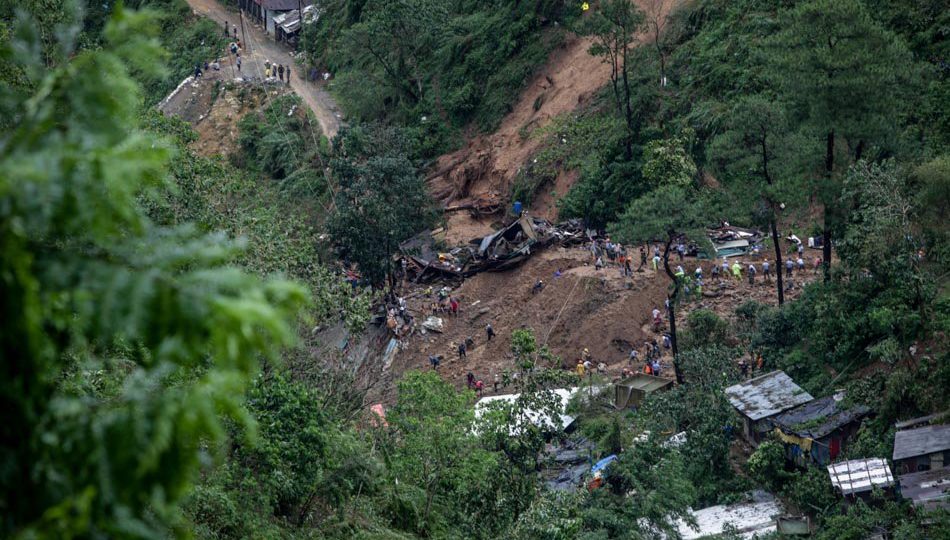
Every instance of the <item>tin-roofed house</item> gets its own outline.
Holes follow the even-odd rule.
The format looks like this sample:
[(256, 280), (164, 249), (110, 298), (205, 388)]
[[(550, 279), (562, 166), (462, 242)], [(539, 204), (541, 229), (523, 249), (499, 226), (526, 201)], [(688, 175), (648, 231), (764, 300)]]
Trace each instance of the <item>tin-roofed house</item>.
[(950, 465), (950, 423), (941, 425), (929, 425), (917, 428), (897, 431), (895, 437), (893, 456), (894, 463), (898, 474), (905, 474), (942, 468)]
[(733, 407), (737, 409), (743, 420), (743, 435), (746, 440), (756, 445), (772, 427), (770, 419), (785, 411), (813, 400), (813, 397), (800, 387), (783, 371), (775, 371), (729, 387), (725, 389), (726, 395)]
[(911, 429), (900, 429), (904, 426), (911, 426), (936, 419), (937, 415), (900, 423), (895, 426), (899, 429), (895, 435), (893, 458), (898, 475), (901, 496), (912, 501), (916, 506), (929, 509), (938, 508), (950, 508), (950, 424), (928, 425)]
[(835, 460), (859, 428), (864, 417), (871, 413), (870, 409), (864, 406), (853, 404), (845, 405), (843, 393), (813, 400), (776, 415), (772, 420), (777, 437), (784, 442), (787, 460), (803, 467), (810, 463), (825, 466)]

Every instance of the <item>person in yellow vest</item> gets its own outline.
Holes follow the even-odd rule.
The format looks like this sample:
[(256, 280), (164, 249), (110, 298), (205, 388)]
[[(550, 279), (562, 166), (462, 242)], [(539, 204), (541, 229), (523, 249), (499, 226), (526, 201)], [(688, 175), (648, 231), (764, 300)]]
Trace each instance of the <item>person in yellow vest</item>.
[(741, 281), (742, 275), (742, 268), (738, 261), (735, 261), (731, 268), (733, 276), (736, 281)]
[(585, 372), (585, 368), (583, 362), (579, 360), (576, 366), (576, 371), (579, 377), (583, 379)]

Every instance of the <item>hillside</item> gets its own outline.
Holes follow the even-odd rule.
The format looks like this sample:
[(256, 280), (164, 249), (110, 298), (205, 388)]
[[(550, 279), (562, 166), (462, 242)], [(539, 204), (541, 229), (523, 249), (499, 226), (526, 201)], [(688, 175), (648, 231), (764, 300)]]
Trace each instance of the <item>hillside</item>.
[(102, 3), (23, 1), (0, 8), (0, 399), (0, 536), (13, 539), (592, 540), (809, 537), (817, 540), (950, 538), (950, 349), (950, 301), (945, 283), (950, 257), (950, 39), (950, 13), (942, 0), (536, 0), (132, 0)]

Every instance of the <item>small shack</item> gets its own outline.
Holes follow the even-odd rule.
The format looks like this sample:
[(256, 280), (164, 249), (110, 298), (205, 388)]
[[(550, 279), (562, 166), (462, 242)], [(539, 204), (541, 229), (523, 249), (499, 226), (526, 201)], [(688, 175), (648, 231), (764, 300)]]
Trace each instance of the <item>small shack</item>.
[(864, 417), (871, 412), (869, 408), (859, 405), (844, 406), (844, 393), (840, 393), (824, 398), (816, 399), (793, 408), (774, 417), (771, 421), (775, 427), (775, 433), (784, 444), (786, 452), (786, 458), (791, 462), (803, 467), (810, 463), (825, 466), (834, 461), (857, 431)]
[(898, 477), (900, 493), (902, 497), (911, 501), (915, 506), (929, 510), (941, 508), (950, 509), (950, 466), (926, 471), (905, 474)]
[(647, 396), (655, 392), (669, 389), (674, 384), (672, 380), (645, 374), (635, 374), (615, 384), (615, 395), (614, 406), (618, 409), (624, 409), (630, 407), (637, 407), (645, 400)]
[(743, 437), (752, 444), (757, 444), (772, 427), (770, 419), (785, 411), (813, 400), (813, 397), (800, 387), (783, 371), (775, 371), (724, 389), (726, 395), (732, 405), (740, 414), (743, 420)]
[(895, 437), (893, 456), (895, 467), (899, 474), (903, 474), (938, 469), (950, 465), (950, 423), (940, 425), (929, 425), (922, 427), (897, 431)]
[(892, 488), (895, 484), (894, 478), (886, 461), (881, 458), (865, 458), (836, 463), (827, 467), (833, 487), (843, 496), (852, 498), (866, 496), (875, 488), (886, 489)]

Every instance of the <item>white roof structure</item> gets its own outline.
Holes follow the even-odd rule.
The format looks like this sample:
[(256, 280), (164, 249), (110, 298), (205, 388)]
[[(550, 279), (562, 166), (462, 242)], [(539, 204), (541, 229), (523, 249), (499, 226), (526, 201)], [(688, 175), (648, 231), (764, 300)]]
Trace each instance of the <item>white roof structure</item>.
[(812, 401), (813, 397), (799, 386), (783, 371), (772, 372), (726, 388), (725, 393), (731, 404), (744, 415), (754, 421), (769, 417), (796, 406)]
[[(559, 419), (561, 424), (560, 428), (566, 428), (575, 421), (575, 417), (564, 413), (564, 411), (571, 397), (578, 392), (577, 386), (569, 389), (556, 389), (552, 391), (560, 398), (560, 410)], [(520, 396), (520, 394), (509, 394), (505, 395), (490, 396), (480, 399), (475, 406), (475, 410), (476, 422), (488, 409), (490, 404), (498, 402), (514, 403)], [(531, 422), (536, 426), (544, 428), (555, 429), (555, 423), (550, 415), (543, 411), (537, 411), (527, 410), (526, 415)]]
[(691, 512), (697, 523), (698, 530), (692, 528), (685, 522), (680, 520), (677, 525), (679, 533), (683, 540), (691, 540), (716, 536), (724, 533), (727, 524), (734, 526), (742, 538), (749, 538), (775, 531), (777, 527), (775, 517), (784, 513), (785, 509), (777, 499), (732, 505), (719, 505)]
[(847, 495), (869, 491), (874, 487), (889, 487), (894, 485), (894, 478), (886, 461), (881, 458), (866, 458), (853, 460), (832, 464), (827, 467), (833, 486), (841, 491), (842, 495)]

